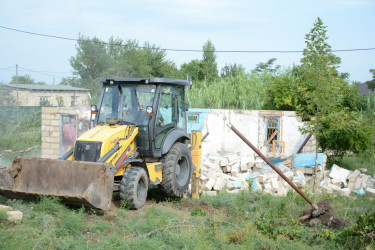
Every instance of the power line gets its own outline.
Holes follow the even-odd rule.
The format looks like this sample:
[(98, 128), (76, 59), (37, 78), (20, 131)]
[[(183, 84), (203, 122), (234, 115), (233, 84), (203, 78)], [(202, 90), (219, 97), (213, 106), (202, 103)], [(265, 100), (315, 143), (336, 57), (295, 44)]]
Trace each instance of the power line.
[(0, 68), (0, 70), (5, 70), (14, 69), (16, 67), (12, 66), (10, 67), (4, 68)]
[[(220, 53), (301, 53), (305, 51), (301, 50), (216, 50), (213, 52)], [(27, 31), (11, 28), (3, 26), (0, 26), (0, 28), (27, 34), (46, 37), (71, 41), (76, 41), (78, 42), (83, 40), (77, 39), (73, 38), (58, 36), (46, 34), (38, 33)], [(109, 45), (114, 46), (125, 46), (135, 48), (143, 49), (147, 49), (150, 47), (138, 46), (131, 46), (123, 44), (115, 44), (111, 43), (94, 41), (88, 40), (90, 42), (97, 44)], [(202, 53), (205, 50), (187, 49), (181, 49), (161, 48), (157, 48), (162, 51), (185, 52), (198, 52)], [(352, 49), (342, 49), (332, 50), (329, 52), (343, 52), (364, 51), (375, 50), (375, 48), (356, 48)], [(309, 53), (319, 52), (321, 51), (312, 51)]]
[(39, 71), (30, 69), (23, 67), (18, 67), (24, 70), (36, 73), (44, 74), (48, 75), (49, 73), (54, 74), (69, 74), (72, 72), (63, 72), (47, 71)]

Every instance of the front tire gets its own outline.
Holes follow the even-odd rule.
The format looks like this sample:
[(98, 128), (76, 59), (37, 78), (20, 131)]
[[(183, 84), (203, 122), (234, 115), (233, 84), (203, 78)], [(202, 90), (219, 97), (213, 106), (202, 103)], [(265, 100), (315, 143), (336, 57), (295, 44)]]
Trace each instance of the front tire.
[(146, 171), (140, 167), (131, 167), (125, 171), (123, 177), (121, 181), (120, 190), (121, 190), (120, 195), (121, 198), (128, 208), (135, 210), (139, 209), (145, 204), (147, 196), (148, 186), (148, 179)]
[(161, 188), (166, 196), (173, 198), (181, 198), (187, 189), (190, 182), (192, 170), (192, 159), (190, 151), (186, 145), (182, 143), (176, 142), (169, 151), (162, 159), (164, 166), (162, 172), (162, 177)]

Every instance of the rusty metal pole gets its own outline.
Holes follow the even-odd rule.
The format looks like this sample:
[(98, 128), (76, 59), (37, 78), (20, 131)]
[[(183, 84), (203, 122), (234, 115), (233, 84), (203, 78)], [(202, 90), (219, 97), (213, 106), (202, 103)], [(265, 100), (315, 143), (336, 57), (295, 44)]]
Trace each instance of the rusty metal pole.
[(317, 208), (316, 204), (305, 195), (307, 194), (304, 193), (291, 181), (271, 162), (270, 162), (268, 158), (262, 154), (259, 150), (236, 129), (232, 124), (228, 123), (227, 126), (240, 137), (243, 141), (261, 157), (267, 164), (271, 167), (299, 194), (314, 208)]

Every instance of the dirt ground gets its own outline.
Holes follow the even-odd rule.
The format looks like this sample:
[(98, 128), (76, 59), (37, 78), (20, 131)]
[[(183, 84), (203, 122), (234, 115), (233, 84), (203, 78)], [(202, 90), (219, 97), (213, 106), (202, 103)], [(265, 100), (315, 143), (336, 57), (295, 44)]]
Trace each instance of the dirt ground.
[(313, 210), (312, 212), (312, 207), (309, 208), (304, 211), (304, 215), (312, 215), (309, 219), (309, 225), (312, 226), (316, 226), (320, 224), (321, 224), (333, 229), (339, 229), (350, 226), (350, 222), (341, 219), (333, 208), (330, 203), (329, 200), (326, 199), (316, 204), (318, 205), (319, 210), (317, 215), (314, 215)]

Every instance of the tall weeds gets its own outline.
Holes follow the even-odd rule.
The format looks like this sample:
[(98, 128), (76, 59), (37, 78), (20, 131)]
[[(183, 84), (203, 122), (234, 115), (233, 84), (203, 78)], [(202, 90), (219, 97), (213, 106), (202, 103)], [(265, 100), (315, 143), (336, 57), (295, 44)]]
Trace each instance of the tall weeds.
[(228, 109), (245, 109), (249, 110), (253, 109), (257, 110), (262, 109), (265, 101), (265, 91), (268, 84), (272, 81), (272, 75), (265, 73), (259, 75), (254, 73), (251, 74), (243, 74), (235, 77), (221, 78), (214, 81), (202, 81), (193, 83), (192, 88), (187, 93), (187, 98), (191, 107), (196, 108)]

